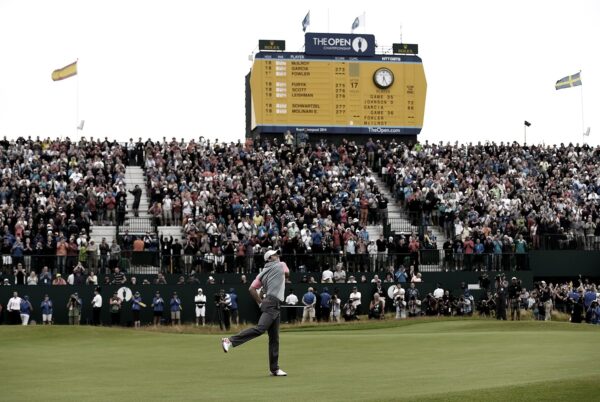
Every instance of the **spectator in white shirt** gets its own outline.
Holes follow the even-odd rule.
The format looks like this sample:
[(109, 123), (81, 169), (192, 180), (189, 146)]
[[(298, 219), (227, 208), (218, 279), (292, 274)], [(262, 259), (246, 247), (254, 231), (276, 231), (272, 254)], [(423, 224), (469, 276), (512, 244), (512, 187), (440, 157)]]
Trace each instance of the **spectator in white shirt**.
[(437, 299), (441, 299), (444, 295), (444, 291), (442, 288), (440, 283), (437, 283), (437, 286), (433, 293), (434, 298)]
[(294, 294), (294, 289), (290, 289), (290, 294), (285, 298), (285, 302), (286, 306), (291, 306), (291, 307), (284, 309), (288, 312), (288, 317), (287, 321), (292, 324), (296, 322), (296, 318), (298, 315), (298, 310), (296, 306), (298, 305), (298, 298), (299, 297)]
[(334, 274), (331, 270), (328, 265), (327, 265), (326, 269), (322, 272), (322, 277), (321, 282), (324, 283), (333, 283), (333, 280)]
[(98, 285), (98, 281), (97, 276), (94, 272), (95, 271), (90, 271), (88, 276), (86, 280), (86, 284), (91, 285)]
[(357, 287), (353, 287), (353, 290), (350, 295), (349, 298), (355, 310), (356, 315), (360, 315), (361, 297), (361, 292), (358, 291)]
[(102, 298), (101, 296), (98, 288), (97, 287), (94, 291), (94, 297), (92, 300), (93, 317), (92, 322), (93, 325), (100, 325), (100, 314), (102, 306)]
[(38, 283), (38, 277), (36, 274), (36, 272), (32, 270), (27, 278), (27, 285), (37, 285)]
[(79, 172), (77, 168), (75, 168), (74, 172), (71, 174), (69, 178), (70, 180), (71, 181), (76, 184), (83, 178), (83, 175)]
[(285, 304), (292, 307), (286, 309), (288, 312), (288, 322), (293, 323), (296, 321), (297, 315), (297, 308), (295, 307), (298, 303), (299, 302), (298, 298), (294, 293), (293, 288), (288, 291), (290, 292), (288, 296), (287, 296), (285, 300)]
[(72, 273), (68, 275), (67, 282), (70, 285), (74, 285), (75, 276), (73, 272)]
[(375, 273), (376, 269), (376, 265), (378, 253), (378, 249), (376, 243), (372, 241), (368, 244), (367, 250), (369, 255), (370, 263), (370, 271)]
[(12, 298), (10, 298), (7, 304), (7, 308), (9, 320), (9, 324), (16, 325), (21, 324), (21, 319), (20, 315), (21, 305), (22, 299), (18, 296), (18, 292), (15, 291)]
[(346, 281), (346, 273), (343, 269), (343, 263), (339, 263), (336, 265), (336, 269), (333, 275), (333, 281), (336, 283), (345, 283)]
[(164, 224), (167, 225), (171, 225), (173, 217), (172, 212), (172, 201), (171, 199), (167, 194), (163, 200), (162, 208), (163, 210)]
[(337, 291), (334, 291), (334, 292), (331, 299), (331, 313), (332, 321), (335, 322), (339, 322), (340, 320), (341, 308), (341, 300), (338, 295)]

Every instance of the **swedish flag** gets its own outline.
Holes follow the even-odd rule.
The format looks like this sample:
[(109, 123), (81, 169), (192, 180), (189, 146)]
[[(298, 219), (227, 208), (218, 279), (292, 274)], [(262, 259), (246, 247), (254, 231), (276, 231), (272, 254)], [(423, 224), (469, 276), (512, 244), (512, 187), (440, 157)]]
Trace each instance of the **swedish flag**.
[(582, 84), (581, 78), (580, 76), (580, 72), (577, 73), (573, 75), (567, 76), (557, 81), (555, 85), (556, 90), (568, 88), (576, 86), (581, 86)]

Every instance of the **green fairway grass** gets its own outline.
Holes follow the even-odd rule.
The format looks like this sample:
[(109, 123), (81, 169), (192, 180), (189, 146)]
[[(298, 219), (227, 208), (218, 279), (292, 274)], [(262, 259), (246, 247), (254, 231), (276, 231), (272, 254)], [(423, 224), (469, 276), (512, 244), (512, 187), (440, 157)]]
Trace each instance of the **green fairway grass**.
[(280, 365), (290, 376), (279, 378), (268, 377), (267, 335), (225, 353), (220, 349), (220, 334), (183, 333), (107, 328), (54, 326), (0, 327), (0, 401), (293, 401), (297, 400), (358, 401), (466, 401), (574, 400), (581, 398), (596, 400), (600, 398), (600, 328), (559, 322), (502, 322), (472, 319), (468, 320), (420, 320), (286, 329), (281, 335)]

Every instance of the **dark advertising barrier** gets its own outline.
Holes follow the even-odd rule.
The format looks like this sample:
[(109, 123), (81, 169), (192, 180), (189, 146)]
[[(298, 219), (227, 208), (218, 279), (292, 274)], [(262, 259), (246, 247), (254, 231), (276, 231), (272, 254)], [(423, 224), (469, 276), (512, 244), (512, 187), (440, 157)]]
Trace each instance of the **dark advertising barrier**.
[[(240, 322), (257, 322), (259, 315), (259, 308), (252, 300), (248, 292), (248, 285), (234, 284), (225, 284), (221, 285), (125, 285), (131, 292), (140, 291), (143, 302), (148, 306), (141, 311), (141, 323), (147, 324), (152, 322), (153, 312), (150, 306), (157, 289), (166, 303), (164, 315), (165, 322), (169, 323), (169, 300), (176, 291), (182, 302), (181, 318), (183, 323), (193, 323), (195, 319), (195, 311), (194, 300), (198, 287), (202, 288), (207, 298), (206, 318), (208, 323), (217, 323), (214, 297), (222, 288), (228, 293), (232, 287), (238, 296)], [(6, 305), (14, 290), (22, 297), (27, 294), (34, 308), (31, 319), (41, 324), (40, 304), (45, 294), (49, 295), (54, 304), (53, 320), (57, 324), (68, 324), (67, 302), (73, 293), (77, 292), (83, 303), (81, 324), (87, 324), (91, 321), (92, 313), (91, 303), (94, 293), (94, 286), (6, 286), (0, 287), (0, 304)], [(444, 289), (449, 289), (456, 297), (461, 293), (460, 286), (462, 282), (466, 284), (477, 284), (481, 274), (477, 272), (456, 272), (452, 273), (430, 273), (425, 276), (426, 282), (417, 284), (421, 297), (433, 291), (439, 282)], [(310, 285), (320, 293), (326, 286), (331, 294), (336, 288), (343, 304), (348, 298), (353, 286), (357, 286), (362, 295), (363, 312), (367, 307), (374, 292), (374, 285), (370, 283), (354, 284), (317, 284), (291, 283), (286, 286), (286, 296), (291, 288), (300, 300)], [(114, 291), (123, 294), (123, 286), (101, 286), (103, 301), (101, 320), (104, 325), (110, 323), (109, 300)], [(508, 279), (513, 275), (522, 280), (524, 286), (530, 288), (532, 284), (532, 272), (506, 272)], [(121, 325), (130, 325), (132, 320), (131, 302), (125, 302), (121, 311)], [(288, 316), (288, 309), (282, 309), (282, 321), (286, 323)], [(489, 276), (492, 286), (496, 273), (490, 272)], [(301, 274), (293, 274), (292, 281), (300, 280)], [(386, 291), (393, 284), (384, 282), (383, 287)], [(480, 291), (471, 291), (475, 298), (479, 297)], [(301, 309), (298, 309), (298, 316), (301, 316)], [(404, 289), (411, 284), (403, 284)], [(3, 313), (6, 322), (6, 312)], [(234, 280), (233, 274), (229, 279)]]
[(535, 278), (562, 277), (576, 277), (580, 274), (585, 277), (600, 277), (600, 251), (594, 251), (568, 250), (560, 251), (529, 251), (529, 259)]

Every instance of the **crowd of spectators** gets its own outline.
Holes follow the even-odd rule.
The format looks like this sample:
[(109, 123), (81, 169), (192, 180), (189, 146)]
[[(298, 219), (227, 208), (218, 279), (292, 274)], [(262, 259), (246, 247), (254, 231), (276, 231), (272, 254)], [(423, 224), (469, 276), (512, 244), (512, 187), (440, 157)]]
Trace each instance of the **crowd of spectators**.
[[(297, 147), (287, 143), (279, 144), (266, 141), (256, 145), (251, 141), (244, 143), (211, 143), (201, 138), (200, 141), (149, 143), (145, 149), (150, 209), (157, 224), (181, 221), (185, 237), (182, 243), (162, 238), (163, 258), (183, 253), (183, 264), (177, 258), (177, 269), (187, 272), (193, 269), (205, 269), (207, 263), (211, 272), (248, 272), (257, 270), (255, 255), (261, 255), (266, 248), (281, 249), (284, 259), (296, 268), (310, 264), (319, 265), (323, 255), (343, 256), (354, 269), (370, 269), (368, 246), (378, 247), (381, 254), (389, 251), (390, 239), (370, 239), (365, 227), (369, 224), (377, 224), (386, 219), (388, 201), (370, 177), (366, 148), (345, 140), (339, 145), (325, 144)], [(382, 270), (385, 265), (381, 258), (376, 264)]]
[[(283, 258), (293, 269), (310, 271), (341, 262), (349, 272), (372, 271), (412, 267), (418, 273), (421, 253), (428, 249), (443, 249), (445, 269), (507, 270), (527, 268), (526, 252), (533, 247), (600, 249), (598, 150), (587, 146), (521, 146), (517, 144), (414, 144), (370, 140), (363, 146), (344, 140), (338, 145), (325, 143), (294, 145), (293, 141), (229, 143), (201, 139), (197, 140), (130, 141), (123, 145), (106, 140), (57, 140), (23, 139), (0, 141), (0, 228), (3, 271), (32, 272), (32, 266), (65, 276), (83, 270), (110, 274), (128, 251), (160, 251), (162, 268), (186, 274), (195, 271), (248, 273), (260, 269), (259, 256), (268, 247), (282, 250)], [(157, 225), (180, 225), (184, 234), (183, 241), (152, 233), (137, 237), (126, 234), (114, 244), (94, 244), (89, 237), (90, 224), (123, 223), (126, 198), (125, 167), (130, 164), (143, 165), (147, 177), (149, 212)], [(365, 226), (387, 223), (387, 199), (370, 175), (381, 171), (397, 201), (402, 203), (417, 226), (440, 225), (448, 241), (439, 245), (431, 231), (371, 239)]]
[[(600, 227), (597, 209), (600, 187), (597, 164), (598, 150), (587, 146), (521, 146), (517, 144), (439, 145), (368, 141), (363, 147), (346, 141), (338, 146), (330, 144), (296, 147), (289, 143), (240, 143), (178, 142), (174, 140), (146, 148), (149, 189), (158, 212), (164, 202), (178, 205), (173, 211), (174, 220), (181, 217), (186, 237), (183, 247), (186, 271), (198, 267), (191, 256), (201, 254), (211, 271), (248, 272), (256, 269), (254, 256), (268, 247), (281, 248), (291, 265), (300, 269), (307, 265), (323, 266), (323, 260), (333, 265), (340, 259), (323, 259), (323, 255), (340, 255), (349, 270), (359, 271), (385, 270), (388, 266), (415, 265), (418, 270), (420, 252), (429, 249), (443, 249), (444, 266), (448, 270), (503, 270), (528, 268), (527, 250), (542, 248), (600, 249)], [(381, 172), (397, 200), (401, 202), (417, 226), (439, 225), (448, 241), (439, 244), (431, 231), (370, 240), (365, 225), (387, 220), (387, 200), (369, 177), (370, 171)]]
[(447, 238), (454, 240), (451, 249), (458, 254), (472, 254), (478, 242), (488, 255), (504, 250), (522, 253), (529, 248), (577, 249), (600, 250), (600, 218), (598, 208), (600, 196), (600, 167), (598, 163), (600, 148), (586, 145), (545, 145), (522, 146), (516, 143), (432, 144), (426, 143), (412, 145), (389, 143), (377, 143), (377, 160), (396, 199), (405, 205), (415, 223), (441, 226)]
[[(521, 313), (529, 312), (529, 319), (552, 321), (553, 312), (567, 314), (571, 323), (581, 323), (600, 324), (600, 288), (589, 280), (581, 281), (575, 285), (572, 281), (554, 284), (543, 281), (537, 282), (528, 290), (516, 276), (508, 280), (502, 273), (493, 278), (489, 279), (484, 274), (480, 281), (481, 289), (473, 291), (463, 282), (458, 292), (445, 288), (439, 282), (431, 293), (423, 293), (413, 282), (409, 284), (383, 281), (376, 277), (370, 280), (371, 288), (368, 294), (361, 293), (355, 286), (350, 293), (341, 299), (339, 289), (334, 287), (331, 294), (326, 286), (321, 292), (313, 285), (308, 284), (307, 293), (300, 299), (292, 297), (285, 300), (288, 305), (303, 305), (304, 311), (302, 322), (307, 320), (328, 321), (334, 318), (333, 314), (336, 309), (341, 312), (341, 317), (347, 321), (357, 320), (361, 314), (371, 319), (385, 319), (385, 312), (391, 313), (397, 319), (426, 316), (432, 317), (471, 316), (475, 314), (486, 317), (494, 317), (499, 320), (521, 320)], [(333, 307), (332, 300), (338, 305)]]
[[(286, 320), (293, 323), (297, 317), (295, 307), (303, 307), (302, 321), (353, 321), (364, 315), (370, 319), (384, 319), (387, 312), (397, 319), (426, 316), (433, 317), (448, 316), (470, 316), (477, 314), (502, 320), (507, 320), (510, 313), (510, 320), (520, 320), (522, 312), (531, 312), (530, 317), (537, 320), (551, 320), (553, 311), (567, 314), (571, 323), (581, 323), (600, 324), (600, 293), (597, 285), (586, 280), (574, 285), (572, 281), (554, 284), (543, 281), (534, 284), (533, 289), (527, 290), (515, 276), (509, 282), (504, 276), (498, 275), (493, 283), (482, 281), (482, 291), (476, 298), (464, 283), (458, 293), (445, 288), (439, 282), (432, 292), (423, 295), (413, 282), (403, 287), (402, 283), (387, 283), (375, 277), (370, 281), (371, 289), (367, 294), (363, 294), (354, 286), (348, 294), (342, 295), (336, 286), (330, 293), (327, 285), (320, 290), (314, 285), (308, 285), (306, 293), (300, 298), (295, 295), (293, 287), (289, 289), (285, 304), (291, 308), (287, 311)], [(35, 309), (26, 295), (22, 300), (16, 290), (4, 309), (0, 302), (0, 318), (6, 309), (10, 323), (27, 325), (30, 316)], [(40, 306), (44, 323), (52, 323), (52, 303), (46, 295)], [(75, 324), (81, 321), (81, 299), (76, 291), (68, 299), (75, 307), (76, 319), (70, 324)], [(112, 299), (110, 305), (114, 325), (119, 323), (121, 319), (114, 320), (114, 314), (120, 312), (122, 300), (118, 300), (118, 309), (114, 309)], [(121, 284), (125, 284), (126, 280), (121, 273)], [(120, 299), (116, 291), (113, 298)], [(136, 299), (132, 299), (134, 311)], [(131, 285), (136, 286), (133, 278)], [(161, 315), (163, 306), (159, 306)], [(69, 309), (70, 315), (73, 309)]]
[(39, 272), (42, 266), (47, 266), (51, 272), (70, 273), (78, 263), (95, 263), (99, 254), (98, 246), (89, 241), (90, 225), (114, 223), (123, 218), (121, 212), (126, 201), (125, 180), (125, 167), (128, 162), (126, 150), (115, 141), (86, 139), (75, 142), (68, 139), (34, 139), (30, 137), (10, 141), (4, 138), (0, 143), (0, 226), (2, 265), (4, 271), (21, 266), (29, 274), (33, 265)]

